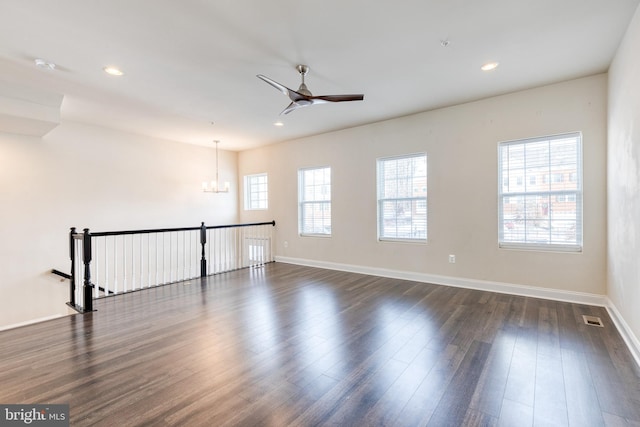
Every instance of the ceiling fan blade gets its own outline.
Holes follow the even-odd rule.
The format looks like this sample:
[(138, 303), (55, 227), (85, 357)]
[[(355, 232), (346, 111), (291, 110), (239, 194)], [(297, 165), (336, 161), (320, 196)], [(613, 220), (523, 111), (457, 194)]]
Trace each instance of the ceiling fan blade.
[(279, 114), (281, 115), (288, 114), (298, 108), (300, 108), (300, 106), (294, 102), (292, 102)]
[(269, 84), (275, 88), (281, 91), (284, 95), (289, 96), (289, 91), (290, 89), (283, 85), (263, 75), (259, 74), (258, 73), (257, 77), (262, 80)]
[(259, 74), (256, 76), (280, 91), (286, 96), (288, 96), (294, 103), (302, 99), (306, 99), (306, 96), (283, 85), (263, 75)]
[(310, 100), (306, 98), (302, 99), (297, 102), (294, 101), (289, 104), (280, 114), (280, 115), (284, 114), (288, 114), (293, 111), (300, 108), (308, 106), (313, 104), (314, 103)]
[(359, 101), (361, 101), (365, 98), (363, 94), (348, 94), (344, 95), (329, 95), (313, 96), (308, 98), (314, 103), (331, 102)]

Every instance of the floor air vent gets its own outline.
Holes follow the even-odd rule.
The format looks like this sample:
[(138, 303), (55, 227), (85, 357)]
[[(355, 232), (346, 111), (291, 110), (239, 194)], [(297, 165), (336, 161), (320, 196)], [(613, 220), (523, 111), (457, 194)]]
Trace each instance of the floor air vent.
[(585, 324), (593, 326), (603, 327), (603, 325), (602, 321), (599, 317), (584, 315), (582, 315)]

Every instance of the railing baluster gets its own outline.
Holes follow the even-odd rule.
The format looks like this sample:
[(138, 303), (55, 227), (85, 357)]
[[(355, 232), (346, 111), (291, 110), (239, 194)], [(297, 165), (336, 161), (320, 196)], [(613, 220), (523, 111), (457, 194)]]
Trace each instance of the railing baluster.
[(108, 295), (110, 287), (109, 276), (109, 261), (108, 242), (109, 239), (106, 235), (104, 238), (104, 242), (105, 264), (105, 276), (104, 283), (103, 287), (104, 287), (107, 295)]
[(169, 243), (169, 263), (168, 261), (169, 269), (169, 283), (173, 282), (173, 269), (174, 271), (173, 264), (173, 233), (169, 232), (171, 233), (168, 233)]
[(76, 242), (76, 252), (78, 255), (76, 259), (80, 261), (76, 263), (76, 268), (77, 288), (76, 301), (84, 310), (83, 289), (84, 272), (83, 253), (83, 233), (80, 233)]
[[(191, 260), (193, 259), (192, 255), (193, 243), (193, 233), (189, 231), (189, 252), (188, 259)], [(189, 261), (189, 279), (193, 278), (193, 266), (192, 262)]]
[[(94, 281), (99, 282), (100, 280), (100, 259), (98, 251), (99, 249), (98, 241), (96, 238), (96, 244), (92, 244), (93, 258), (95, 260), (94, 264), (95, 266), (94, 273), (94, 277), (95, 277)], [(99, 288), (96, 287), (96, 291), (99, 296)]]
[(83, 238), (83, 256), (84, 270), (83, 293), (83, 303), (84, 311), (93, 311), (93, 288), (91, 282), (91, 274), (90, 265), (92, 257), (91, 240), (91, 236), (88, 228), (85, 228)]
[(150, 241), (151, 235), (147, 233), (147, 287), (150, 287)]
[(237, 230), (231, 229), (234, 240), (234, 251), (232, 259), (233, 265), (232, 269), (234, 270), (238, 268), (238, 256), (240, 251), (239, 248), (238, 242), (240, 235), (240, 230)]
[(223, 255), (221, 249), (222, 233), (225, 231), (221, 229), (212, 229), (211, 232), (215, 240), (215, 244), (216, 245), (212, 246), (213, 252), (211, 258), (215, 261), (214, 266), (214, 270), (213, 268), (212, 274), (217, 274), (221, 270), (222, 256)]
[(226, 234), (226, 230), (222, 229), (215, 229), (211, 231), (215, 234), (217, 241), (215, 249), (213, 256), (216, 260), (216, 268), (214, 273), (218, 273), (223, 270), (224, 254), (223, 248), (224, 238)]
[(156, 233), (155, 236), (155, 284), (157, 287), (158, 283), (158, 278), (159, 264), (159, 260), (158, 255), (159, 257), (158, 248), (158, 233)]
[(215, 274), (220, 271), (221, 257), (222, 253), (220, 249), (221, 245), (221, 231), (223, 230), (217, 229), (212, 229), (211, 232), (214, 240), (214, 244), (210, 246), (212, 250), (211, 258), (214, 262), (213, 267), (212, 274)]
[(226, 232), (225, 246), (228, 250), (225, 250), (225, 263), (223, 267), (223, 270), (231, 270), (231, 256), (229, 252), (229, 248), (232, 248), (233, 242), (233, 241), (231, 233), (231, 229), (227, 229)]
[(162, 283), (166, 283), (166, 277), (165, 262), (166, 258), (165, 243), (165, 235), (163, 232), (162, 237)]
[(256, 265), (261, 266), (264, 262), (264, 247), (266, 240), (264, 234), (264, 230), (263, 226), (257, 226), (255, 242), (256, 248), (258, 249), (258, 253), (256, 259)]
[(118, 244), (118, 240), (117, 236), (114, 236), (113, 247), (113, 255), (114, 265), (113, 269), (114, 285), (114, 292), (118, 294), (118, 254), (117, 250)]
[(249, 238), (247, 230), (251, 230), (251, 227), (237, 229), (239, 245), (238, 252), (238, 256), (239, 268), (249, 267), (250, 263), (248, 251), (250, 242), (248, 240)]
[(74, 250), (76, 254), (75, 278), (76, 286), (76, 292), (75, 299), (78, 306), (82, 308), (83, 304), (83, 267), (84, 269), (82, 257), (83, 252), (82, 245), (82, 240), (83, 236), (81, 232), (77, 237), (75, 241), (75, 246)]
[(220, 266), (218, 272), (228, 270), (227, 257), (227, 249), (229, 246), (229, 242), (228, 229), (220, 230), (220, 239), (221, 237), (220, 246), (220, 255), (221, 259)]
[(182, 269), (183, 273), (182, 276), (182, 280), (185, 280), (187, 277), (187, 255), (186, 236), (185, 232), (182, 232), (182, 238), (183, 246), (182, 244), (183, 260)]
[(205, 252), (205, 248), (207, 241), (207, 230), (203, 221), (201, 224), (200, 233), (201, 255), (201, 261), (200, 276), (204, 278), (207, 274), (207, 261)]
[(127, 292), (128, 288), (127, 287), (127, 247), (126, 243), (127, 237), (125, 234), (123, 237), (122, 235), (122, 244), (123, 252), (122, 256), (123, 274), (123, 292)]
[(262, 244), (261, 263), (265, 265), (267, 258), (266, 259), (267, 252), (267, 244), (268, 246), (270, 240), (268, 236), (268, 228), (264, 225), (261, 226), (262, 239), (263, 237)]
[(131, 252), (130, 250), (131, 256), (131, 279), (132, 277), (131, 284), (132, 290), (136, 290), (136, 274), (135, 265), (136, 267), (135, 258), (135, 235), (132, 235), (131, 238)]
[(139, 286), (141, 290), (144, 287), (143, 274), (143, 244), (143, 240), (144, 240), (142, 236), (140, 236), (139, 241), (139, 258), (140, 262), (139, 275)]
[(71, 226), (69, 236), (69, 253), (71, 264), (71, 274), (69, 292), (69, 299), (70, 297), (69, 306), (76, 307), (76, 301), (75, 296), (76, 288), (75, 264), (76, 260), (75, 253), (75, 238), (76, 228)]
[(268, 245), (267, 247), (268, 251), (267, 261), (270, 262), (274, 261), (273, 254), (274, 235), (274, 231), (273, 227), (267, 227)]
[(259, 248), (258, 251), (257, 263), (259, 267), (260, 266), (264, 264), (264, 247), (267, 241), (266, 242), (266, 237), (264, 234), (264, 227), (262, 226), (257, 226), (257, 239), (256, 246)]

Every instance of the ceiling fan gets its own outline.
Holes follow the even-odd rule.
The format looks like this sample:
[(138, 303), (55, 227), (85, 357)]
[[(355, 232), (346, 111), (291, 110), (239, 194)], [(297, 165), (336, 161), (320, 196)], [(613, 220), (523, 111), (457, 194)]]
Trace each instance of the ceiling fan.
[(296, 109), (311, 105), (332, 102), (361, 101), (365, 98), (363, 94), (331, 95), (327, 95), (313, 96), (305, 84), (305, 76), (309, 70), (308, 65), (297, 65), (296, 68), (301, 76), (301, 83), (297, 91), (291, 89), (259, 73), (257, 77), (274, 87), (290, 98), (291, 102), (280, 114), (287, 114)]

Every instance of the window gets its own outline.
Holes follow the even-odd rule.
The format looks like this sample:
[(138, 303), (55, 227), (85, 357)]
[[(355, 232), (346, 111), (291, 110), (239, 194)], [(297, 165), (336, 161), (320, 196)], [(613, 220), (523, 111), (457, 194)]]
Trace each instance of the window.
[[(500, 247), (527, 248), (557, 250), (578, 251), (582, 250), (582, 174), (581, 133), (571, 133), (560, 135), (500, 143), (498, 157), (499, 241)], [(525, 188), (509, 186), (509, 177), (525, 176)], [(571, 179), (562, 179), (566, 175)]]
[(380, 240), (426, 241), (427, 237), (427, 157), (425, 153), (378, 159), (377, 164), (378, 216), (378, 232)]
[(268, 208), (268, 182), (266, 173), (261, 173), (263, 174), (248, 175), (244, 177), (245, 210), (263, 210)]
[(299, 194), (299, 233), (302, 235), (331, 235), (331, 167), (323, 167), (321, 168), (302, 169), (298, 171)]

